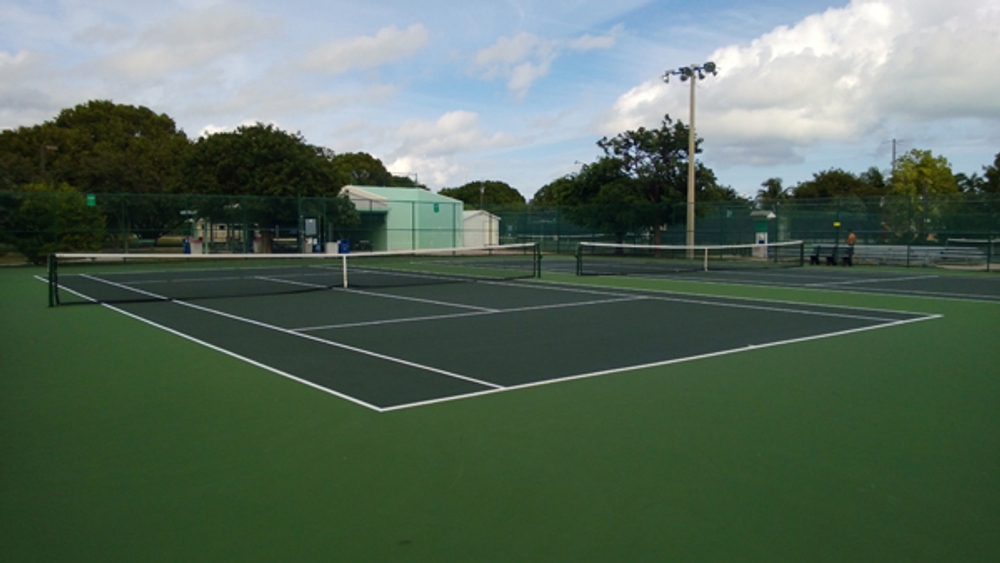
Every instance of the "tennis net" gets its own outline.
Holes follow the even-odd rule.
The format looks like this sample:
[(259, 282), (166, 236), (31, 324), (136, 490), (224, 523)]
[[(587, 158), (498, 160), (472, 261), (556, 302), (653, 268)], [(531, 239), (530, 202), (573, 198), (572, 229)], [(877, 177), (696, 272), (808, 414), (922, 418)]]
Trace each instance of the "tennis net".
[(540, 276), (540, 255), (536, 243), (462, 248), (339, 254), (101, 254), (59, 253), (49, 256), (49, 306), (73, 303), (104, 303), (179, 300), (270, 295), (341, 288), (379, 288), (461, 282), (516, 279)]
[(683, 272), (722, 270), (776, 268), (803, 266), (805, 262), (804, 245), (802, 241), (775, 243), (718, 246), (646, 245), (580, 242), (576, 254), (578, 275), (643, 275), (652, 276)]

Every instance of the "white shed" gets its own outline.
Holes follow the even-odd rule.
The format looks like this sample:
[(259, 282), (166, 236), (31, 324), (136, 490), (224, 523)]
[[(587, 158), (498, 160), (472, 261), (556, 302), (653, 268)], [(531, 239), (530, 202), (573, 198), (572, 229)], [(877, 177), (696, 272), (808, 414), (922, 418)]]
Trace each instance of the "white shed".
[(499, 245), (500, 221), (499, 217), (483, 210), (463, 211), (464, 233), (464, 246), (469, 247)]

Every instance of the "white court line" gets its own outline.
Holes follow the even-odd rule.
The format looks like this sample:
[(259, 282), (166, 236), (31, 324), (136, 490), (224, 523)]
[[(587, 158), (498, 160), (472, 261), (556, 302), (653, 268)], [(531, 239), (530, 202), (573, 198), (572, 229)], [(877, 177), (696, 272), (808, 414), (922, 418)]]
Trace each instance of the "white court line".
[(123, 289), (151, 297), (158, 300), (169, 301), (170, 298), (150, 292), (134, 288), (130, 286), (107, 280), (87, 274), (80, 274), (83, 278), (102, 283)]
[[(286, 372), (202, 340), (114, 306), (107, 304), (100, 304), (104, 307), (132, 318), (218, 352), (260, 368), (270, 372), (356, 404), (378, 412), (383, 412), (383, 409), (351, 396), (309, 381)], [(175, 301), (175, 303), (183, 303)]]
[[(720, 281), (716, 280), (696, 279), (633, 277), (631, 278), (654, 281), (668, 281), (706, 285), (733, 286), (742, 286), (762, 288), (777, 288), (819, 292), (833, 292), (851, 295), (922, 298), (931, 298), (950, 301), (986, 303), (1000, 303), (998, 296), (990, 294), (959, 293), (883, 288), (868, 288), (840, 289), (832, 287), (811, 287), (807, 284), (774, 281), (752, 280)], [(619, 288), (625, 290), (659, 292), (683, 294), (689, 293), (676, 291), (634, 288)], [(824, 306), (851, 309), (880, 310), (836, 305), (821, 305)], [(737, 299), (783, 302), (778, 300), (743, 297)], [(537, 281), (532, 283), (548, 284), (569, 283), (564, 282)]]
[[(356, 398), (298, 377), (268, 365), (212, 344), (192, 336), (106, 303), (100, 303), (92, 298), (68, 288), (61, 288), (64, 290), (91, 302), (177, 336), (270, 372), (356, 404), (383, 413), (383, 409)], [(36, 276), (41, 281), (48, 283), (47, 279)]]
[[(187, 307), (253, 325), (327, 345), (383, 360), (473, 383), (492, 388), (502, 388), (499, 385), (454, 373), (441, 369), (413, 362), (333, 341), (295, 332), (291, 330), (201, 306), (179, 300), (173, 300), (171, 302)], [(96, 278), (89, 279), (128, 290), (163, 299), (162, 297), (113, 282)]]
[(929, 315), (924, 317), (895, 321), (884, 324), (778, 341), (713, 352), (680, 358), (616, 368), (515, 385), (489, 390), (387, 407), (383, 408), (381, 412), (389, 412), (459, 400), (485, 395), (518, 390), (596, 377), (705, 359), (792, 344), (841, 336), (845, 335), (941, 318), (943, 315)]
[(277, 283), (300, 286), (318, 289), (326, 289), (328, 286), (283, 279), (264, 276), (255, 276), (251, 279), (257, 279)]
[(876, 283), (930, 279), (939, 278), (939, 275), (923, 275), (921, 276), (912, 276), (892, 278), (872, 279), (863, 279), (839, 281), (821, 282), (802, 284), (806, 287), (816, 287), (838, 285), (852, 285), (870, 283)]
[[(620, 292), (604, 291), (584, 289), (567, 289), (571, 288), (589, 288), (593, 286), (571, 284), (566, 282), (542, 281), (536, 281), (532, 284), (540, 284), (536, 287), (545, 287), (552, 290), (610, 295), (627, 295), (621, 292), (639, 292), (656, 296), (664, 294), (671, 295), (679, 295), (753, 302), (774, 303), (804, 307), (823, 307), (832, 309), (853, 310), (867, 312), (880, 312), (893, 314), (916, 315), (924, 315), (928, 313), (854, 306), (811, 303), (776, 299), (735, 296), (716, 296), (673, 290), (641, 288), (620, 287), (612, 288)], [(726, 282), (711, 282), (699, 281), (698, 284), (733, 286)], [(871, 295), (871, 292), (858, 292), (833, 290), (831, 291), (859, 295)], [(759, 287), (771, 287), (772, 284), (738, 284)], [(804, 288), (800, 285), (790, 286), (810, 291), (821, 291), (811, 288)], [(725, 303), (716, 303), (721, 306)], [(809, 311), (801, 311), (805, 313)]]
[(441, 315), (388, 319), (375, 321), (362, 321), (351, 323), (347, 323), (288, 329), (294, 332), (306, 332), (359, 327), (385, 325), (414, 322), (428, 321), (458, 318), (496, 314), (496, 312), (473, 311), (475, 312), (456, 313)]
[(450, 307), (471, 309), (476, 311), (492, 313), (500, 311), (498, 309), (488, 308), (435, 300), (390, 294), (379, 293), (352, 289), (349, 288), (342, 290), (347, 292), (370, 296), (432, 304)]
[(622, 298), (569, 303), (533, 306), (499, 310), (492, 309), (465, 313), (389, 319), (373, 321), (366, 321), (290, 329), (297, 332), (303, 332), (333, 329), (360, 327), (424, 321), (443, 320), (475, 316), (481, 316), (562, 308), (597, 305), (611, 303), (649, 299), (644, 296), (626, 297)]
[[(666, 291), (635, 288), (630, 291), (646, 292), (655, 294), (646, 296), (647, 299), (708, 306), (724, 307), (818, 316), (888, 322), (896, 320), (886, 318), (811, 310), (805, 310), (782, 307), (772, 307), (739, 303), (731, 303), (701, 299), (670, 297), (656, 294), (663, 293), (678, 293)], [(893, 313), (910, 314), (914, 313), (839, 306), (835, 305), (820, 305), (737, 297), (714, 297), (718, 299), (725, 299), (747, 301), (758, 301), (796, 305), (802, 307), (819, 307)], [(626, 294), (607, 291), (580, 289), (564, 289), (553, 286), (553, 290), (625, 297)], [(536, 282), (538, 283), (555, 285), (561, 282)], [(695, 295), (681, 293), (681, 295)]]

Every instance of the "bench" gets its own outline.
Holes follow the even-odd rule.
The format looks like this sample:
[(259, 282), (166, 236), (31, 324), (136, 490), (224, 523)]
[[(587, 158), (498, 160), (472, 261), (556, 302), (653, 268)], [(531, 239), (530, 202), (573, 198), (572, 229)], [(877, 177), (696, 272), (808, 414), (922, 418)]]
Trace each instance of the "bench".
[(954, 265), (959, 266), (986, 264), (986, 253), (981, 249), (973, 247), (951, 246), (916, 246), (894, 245), (858, 245), (855, 250), (854, 260), (860, 264), (902, 266), (921, 266), (926, 267)]
[(841, 265), (848, 266), (853, 265), (853, 248), (846, 247), (841, 256), (841, 248), (837, 245), (815, 245), (812, 253), (810, 256), (810, 265), (819, 265), (822, 257), (826, 265), (837, 265), (839, 256)]

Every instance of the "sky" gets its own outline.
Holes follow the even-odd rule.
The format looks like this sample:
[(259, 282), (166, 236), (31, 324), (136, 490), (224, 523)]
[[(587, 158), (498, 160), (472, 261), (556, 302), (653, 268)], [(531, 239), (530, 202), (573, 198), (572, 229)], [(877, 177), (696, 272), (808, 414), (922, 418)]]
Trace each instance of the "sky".
[(704, 141), (699, 159), (715, 171), (719, 182), (752, 197), (768, 178), (781, 178), (789, 187), (835, 167), (859, 174), (872, 166), (888, 171), (894, 143), (899, 154), (918, 148), (948, 159), (955, 173), (981, 173), (1000, 149), (1000, 0), (463, 0), (284, 0), (278, 3), (253, 0), (0, 0), (0, 130), (35, 125), (54, 118), (61, 110), (96, 99), (145, 107), (170, 116), (192, 138), (259, 122), (302, 134), (307, 142), (341, 152), (366, 152), (380, 159), (392, 173), (416, 179), (435, 191), (479, 180), (505, 181), (529, 199), (544, 185), (602, 156), (597, 140), (641, 127), (657, 128), (665, 115), (689, 124), (690, 83), (661, 80), (666, 71), (712, 61), (720, 71), (695, 83), (696, 133)]

